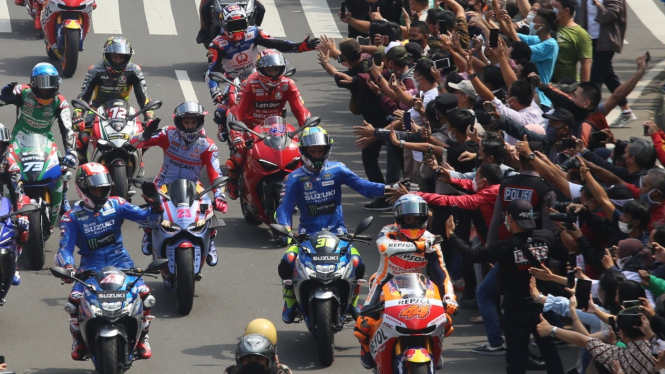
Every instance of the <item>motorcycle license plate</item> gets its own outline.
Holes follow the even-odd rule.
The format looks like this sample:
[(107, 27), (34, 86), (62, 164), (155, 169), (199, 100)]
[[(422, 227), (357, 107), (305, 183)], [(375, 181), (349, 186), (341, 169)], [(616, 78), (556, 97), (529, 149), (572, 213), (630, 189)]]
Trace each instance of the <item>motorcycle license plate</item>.
[(314, 254), (310, 257), (312, 258), (312, 262), (317, 263), (335, 263), (339, 262), (340, 256), (340, 254)]
[(101, 302), (123, 302), (127, 299), (126, 298), (127, 291), (99, 291), (97, 294), (98, 300)]

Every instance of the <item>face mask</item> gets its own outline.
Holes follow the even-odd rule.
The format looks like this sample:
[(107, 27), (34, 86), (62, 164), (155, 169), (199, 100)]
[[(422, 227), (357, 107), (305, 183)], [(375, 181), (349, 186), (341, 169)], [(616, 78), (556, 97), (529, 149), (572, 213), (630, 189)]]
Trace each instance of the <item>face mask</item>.
[(478, 187), (477, 183), (475, 179), (473, 179), (472, 182), (472, 187), (474, 192), (478, 192)]
[(508, 216), (506, 216), (504, 220), (504, 223), (506, 228), (510, 233), (511, 229), (510, 231), (510, 226), (508, 222)]
[(422, 40), (409, 39), (409, 42), (416, 43), (420, 45), (422, 42)]
[(558, 15), (558, 11), (560, 11), (556, 8), (552, 8), (552, 9), (555, 13), (555, 15)]
[(242, 366), (242, 373), (245, 374), (262, 374), (267, 372), (265, 371), (267, 371), (265, 366), (258, 362), (252, 361)]
[(529, 25), (529, 34), (532, 35), (536, 35), (538, 31), (538, 30), (535, 29), (535, 25), (536, 26), (534, 22), (530, 22)]
[(447, 135), (451, 140), (455, 140), (456, 138), (453, 132), (451, 131), (453, 130), (449, 130), (448, 132), (447, 130)]
[(526, 18), (526, 22), (531, 23), (535, 17), (536, 13), (530, 12)]
[(546, 140), (551, 144), (552, 144), (556, 141), (558, 129), (554, 127), (550, 126), (547, 126), (546, 129)]
[(647, 193), (643, 194), (640, 195), (640, 199), (644, 202), (651, 206), (655, 204), (660, 204), (660, 202), (653, 201), (650, 196), (652, 192), (656, 191), (656, 189), (653, 189)]
[(629, 229), (630, 223), (626, 223), (619, 221), (618, 224), (620, 231), (625, 234), (629, 234), (632, 230), (630, 227)]

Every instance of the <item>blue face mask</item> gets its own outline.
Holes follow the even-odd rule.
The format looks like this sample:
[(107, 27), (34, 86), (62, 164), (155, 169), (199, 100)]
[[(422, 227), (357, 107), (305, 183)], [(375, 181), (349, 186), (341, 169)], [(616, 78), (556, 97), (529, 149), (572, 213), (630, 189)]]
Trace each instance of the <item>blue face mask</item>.
[(555, 15), (558, 15), (558, 11), (560, 11), (556, 8), (552, 8), (552, 9), (555, 13)]
[(652, 201), (650, 194), (657, 190), (655, 189), (653, 189), (647, 193), (643, 194), (640, 195), (640, 199), (644, 202), (651, 207), (651, 206), (655, 205), (660, 204), (660, 202)]
[(550, 126), (547, 126), (546, 129), (546, 140), (551, 144), (552, 144), (556, 141), (558, 129), (554, 127)]
[(536, 25), (540, 25), (542, 24), (537, 24), (533, 22), (530, 22), (529, 27), (529, 31), (530, 35), (536, 35), (538, 31), (540, 31), (541, 30), (536, 30), (535, 27)]

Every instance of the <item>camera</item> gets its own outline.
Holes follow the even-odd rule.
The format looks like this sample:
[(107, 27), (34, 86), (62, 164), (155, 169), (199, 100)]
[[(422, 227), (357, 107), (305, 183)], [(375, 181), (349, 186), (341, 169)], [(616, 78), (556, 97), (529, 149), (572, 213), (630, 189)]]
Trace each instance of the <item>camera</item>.
[(550, 220), (555, 221), (562, 222), (564, 227), (567, 229), (573, 230), (574, 228), (573, 224), (577, 223), (578, 218), (577, 214), (570, 212), (565, 213), (554, 213), (549, 215)]
[(563, 171), (574, 170), (579, 170), (581, 165), (579, 161), (576, 157), (572, 157), (560, 164), (560, 166)]
[(556, 201), (552, 204), (552, 208), (560, 212), (566, 212), (567, 208), (571, 203), (572, 202), (562, 202)]

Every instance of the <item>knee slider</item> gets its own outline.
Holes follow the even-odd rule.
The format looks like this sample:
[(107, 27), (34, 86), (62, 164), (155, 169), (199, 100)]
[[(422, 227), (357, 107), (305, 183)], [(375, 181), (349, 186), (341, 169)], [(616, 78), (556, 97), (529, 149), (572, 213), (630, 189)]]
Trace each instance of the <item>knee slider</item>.
[(147, 297), (143, 299), (143, 303), (144, 309), (148, 309), (152, 308), (155, 304), (156, 303), (156, 299), (152, 295), (148, 295)]
[(292, 278), (293, 274), (293, 270), (290, 263), (284, 259), (283, 258), (278, 266), (278, 273), (281, 279), (283, 280), (287, 280)]
[(78, 314), (78, 304), (75, 304), (70, 301), (65, 304), (64, 308), (67, 313), (74, 316)]

